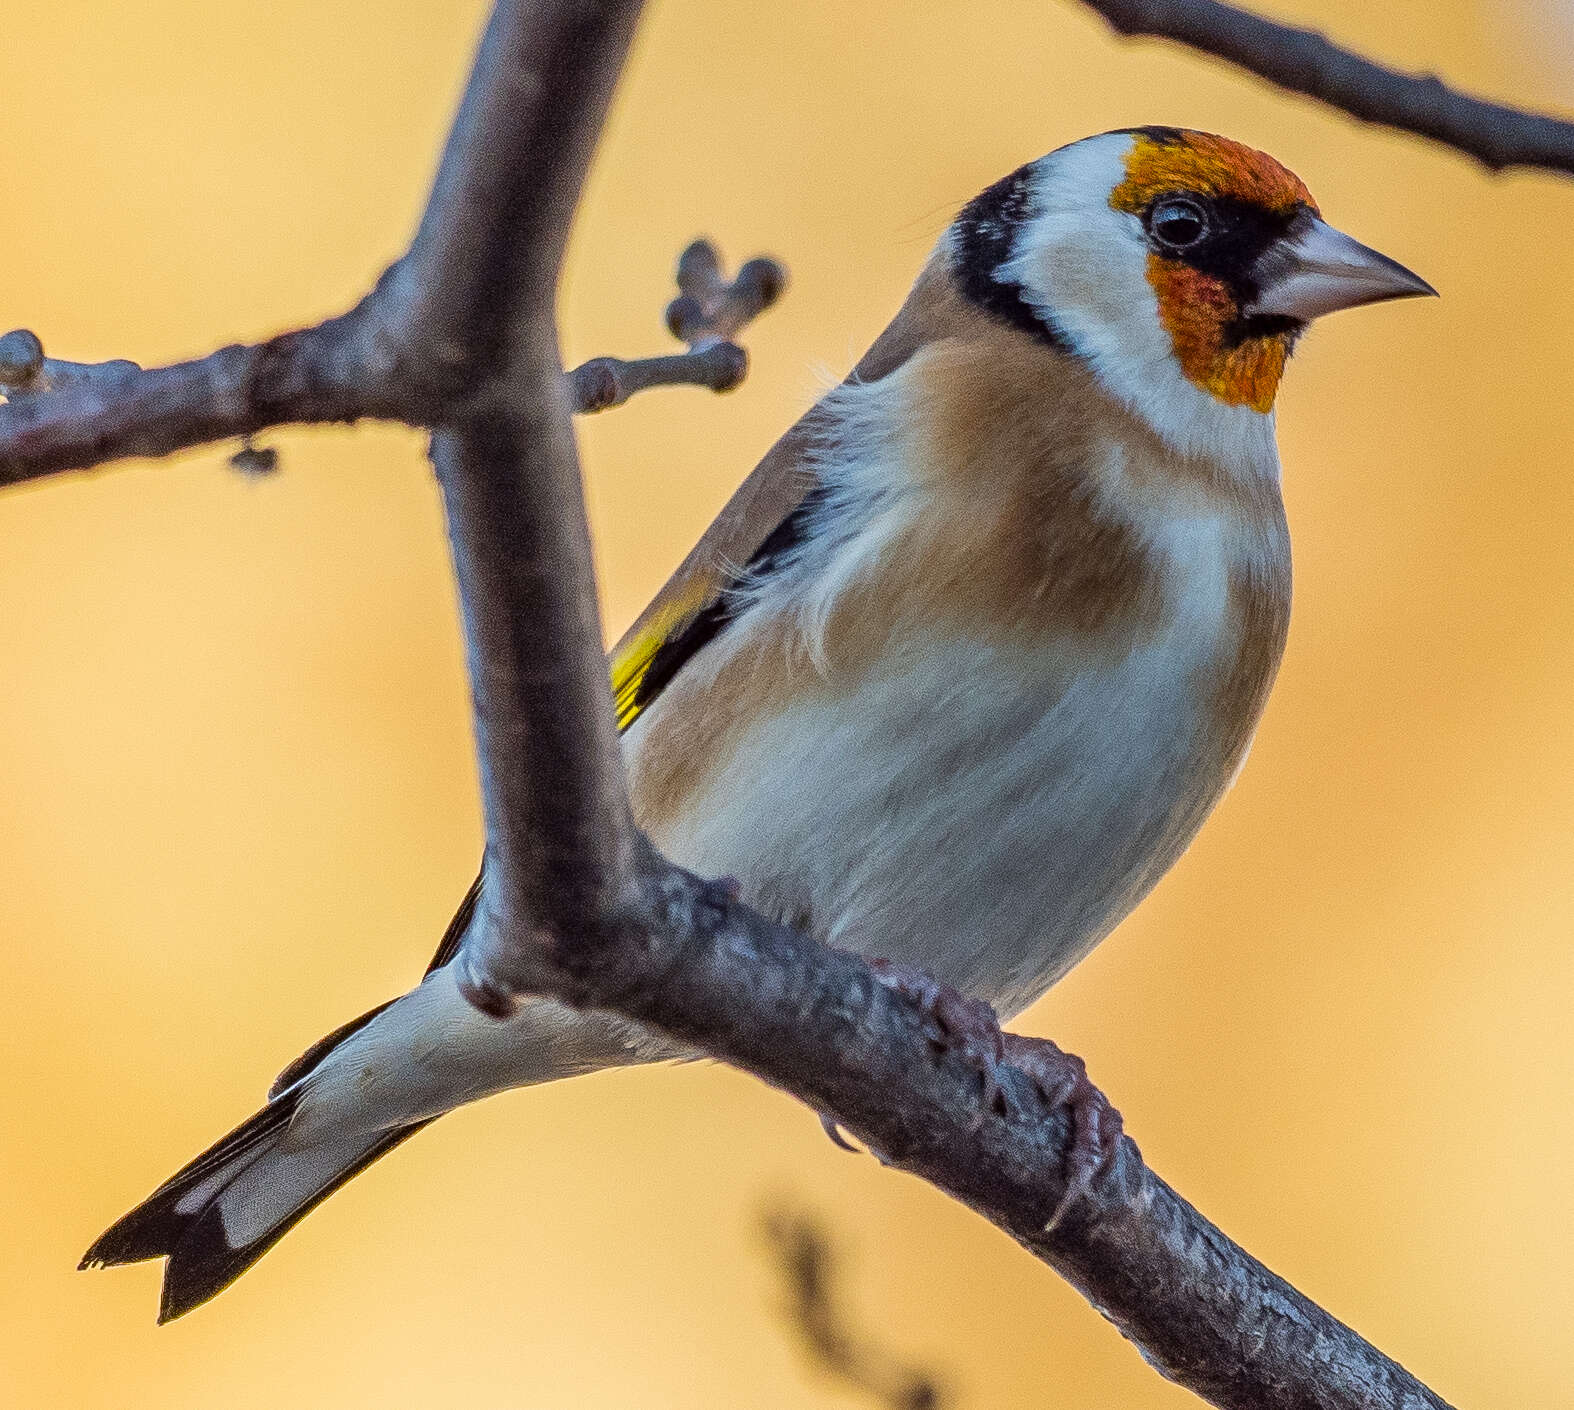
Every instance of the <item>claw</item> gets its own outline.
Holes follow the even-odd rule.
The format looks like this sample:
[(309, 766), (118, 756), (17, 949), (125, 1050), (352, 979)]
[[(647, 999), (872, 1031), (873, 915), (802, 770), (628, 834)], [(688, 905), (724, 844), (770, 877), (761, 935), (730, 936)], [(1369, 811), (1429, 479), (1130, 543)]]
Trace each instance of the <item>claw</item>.
[(1066, 1186), (1045, 1228), (1052, 1233), (1075, 1203), (1088, 1194), (1115, 1159), (1124, 1132), (1121, 1115), (1087, 1076), (1084, 1062), (1047, 1040), (1006, 1034), (1006, 1059), (1030, 1077), (1047, 1102), (1067, 1110), (1073, 1128), (1066, 1155)]
[(844, 1151), (857, 1154), (859, 1149), (848, 1141), (835, 1119), (823, 1113), (819, 1113), (819, 1120), (826, 1135), (835, 1146)]
[(969, 997), (921, 972), (882, 958), (869, 961), (879, 981), (917, 1003), (940, 1034), (934, 1041), (937, 1051), (954, 1051), (979, 1073), (982, 1089), (983, 1107), (1003, 1115), (1003, 1098), (997, 1073), (1005, 1054), (1004, 1039), (992, 1006), (981, 1000)]

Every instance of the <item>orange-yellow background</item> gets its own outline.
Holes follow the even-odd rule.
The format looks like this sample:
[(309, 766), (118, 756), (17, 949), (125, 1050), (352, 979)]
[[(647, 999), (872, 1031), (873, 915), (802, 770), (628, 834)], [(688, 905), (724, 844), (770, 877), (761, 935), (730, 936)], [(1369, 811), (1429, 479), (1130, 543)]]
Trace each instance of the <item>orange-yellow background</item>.
[[(1433, 279), (1444, 300), (1338, 316), (1305, 342), (1280, 405), (1299, 594), (1287, 662), (1249, 768), (1200, 841), (1137, 917), (1023, 1021), (1084, 1053), (1155, 1165), (1241, 1241), (1461, 1404), (1567, 1404), (1573, 1303), (1574, 675), (1574, 384), (1569, 371), (1574, 185), (1526, 174), (1493, 181), (1461, 158), (1345, 120), (1170, 49), (1117, 43), (1073, 3), (655, 0), (588, 191), (563, 301), (567, 356), (657, 351), (672, 255), (695, 230), (790, 262), (794, 286), (753, 337), (754, 375), (735, 396), (665, 391), (582, 427), (609, 631), (629, 621), (762, 449), (876, 333), (955, 205), (1016, 163), (1084, 133), (1146, 120), (1212, 127), (1270, 149), (1305, 176), (1331, 217)], [(833, 1150), (804, 1109), (719, 1068), (620, 1074), (502, 1098), (448, 1119), (331, 1201), (227, 1295), (178, 1325), (154, 1330), (155, 1267), (78, 1276), (74, 1260), (101, 1228), (255, 1104), (273, 1071), (324, 1029), (411, 983), (472, 871), (479, 838), (463, 677), (437, 500), (412, 433), (282, 433), (283, 474), (248, 484), (213, 450), (0, 496), (0, 1404), (74, 1407), (788, 1407), (858, 1403), (804, 1371), (754, 1228), (761, 1200), (788, 1191), (829, 1216), (849, 1256), (850, 1296), (892, 1347), (943, 1368), (969, 1408), (1188, 1404), (1049, 1271), (928, 1188)], [(6, 109), (2, 323), (36, 327), (58, 355), (166, 360), (341, 309), (402, 245), (416, 212), (481, 19), (481, 4), (57, 0), (8, 12), (0, 78)], [(1534, 103), (1567, 99), (1567, 39), (1552, 5), (1304, 3), (1275, 7), (1382, 55)]]

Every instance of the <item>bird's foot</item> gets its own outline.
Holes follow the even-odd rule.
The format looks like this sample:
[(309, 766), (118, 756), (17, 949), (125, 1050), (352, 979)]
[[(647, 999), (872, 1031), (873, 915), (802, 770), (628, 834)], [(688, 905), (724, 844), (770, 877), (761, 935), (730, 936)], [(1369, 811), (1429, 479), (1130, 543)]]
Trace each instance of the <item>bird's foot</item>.
[(984, 1001), (966, 996), (924, 972), (884, 959), (871, 960), (870, 967), (883, 984), (917, 1003), (935, 1031), (932, 1041), (940, 1051), (956, 1053), (981, 1075), (983, 1107), (1004, 1115), (1004, 1104), (997, 1071), (1005, 1053), (1005, 1039), (993, 1008)]
[(1028, 1076), (1051, 1106), (1065, 1109), (1071, 1123), (1071, 1139), (1066, 1152), (1066, 1187), (1045, 1228), (1054, 1230), (1072, 1205), (1091, 1190), (1097, 1180), (1112, 1167), (1122, 1139), (1123, 1121), (1119, 1112), (1089, 1079), (1083, 1060), (1065, 1052), (1049, 1040), (1008, 1033), (1003, 1036), (1005, 1059)]
[(1076, 1201), (1086, 1195), (1114, 1164), (1123, 1136), (1123, 1117), (1088, 1077), (1083, 1060), (1062, 1050), (1050, 1040), (1003, 1032), (991, 1005), (965, 995), (922, 972), (881, 958), (869, 963), (879, 981), (916, 1002), (935, 1031), (932, 1041), (938, 1050), (957, 1053), (979, 1073), (983, 1085), (982, 1108), (1003, 1116), (1009, 1114), (999, 1075), (1001, 1064), (1010, 1064), (1029, 1078), (1049, 1106), (1066, 1111), (1072, 1129), (1065, 1157), (1065, 1188), (1046, 1226), (1053, 1231)]

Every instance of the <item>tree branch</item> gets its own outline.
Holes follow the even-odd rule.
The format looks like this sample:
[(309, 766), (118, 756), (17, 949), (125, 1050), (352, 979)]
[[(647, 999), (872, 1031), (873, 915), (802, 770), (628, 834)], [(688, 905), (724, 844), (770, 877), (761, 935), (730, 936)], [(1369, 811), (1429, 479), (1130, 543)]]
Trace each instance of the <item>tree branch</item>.
[(1218, 0), (1081, 0), (1124, 36), (1166, 38), (1226, 61), (1285, 90), (1311, 97), (1365, 122), (1397, 129), (1454, 148), (1495, 171), (1528, 166), (1574, 175), (1574, 123), (1476, 98), (1451, 88), (1435, 76), (1407, 74), (1381, 66), (1335, 44), (1317, 31), (1279, 24)]
[[(508, 398), (436, 439), (435, 458), (444, 489), (469, 647), (490, 866), (481, 909), (460, 950), (461, 985), (479, 1007), (501, 1013), (530, 991), (633, 1017), (743, 1067), (832, 1117), (894, 1165), (920, 1175), (984, 1214), (1073, 1281), (1168, 1375), (1226, 1407), (1441, 1407), (1444, 1403), (1390, 1360), (1247, 1255), (1169, 1190), (1126, 1140), (1098, 1189), (1049, 1227), (1066, 1194), (1072, 1126), (1022, 1072), (999, 1070), (1000, 1109), (982, 1102), (979, 1070), (937, 1039), (919, 1005), (880, 983), (862, 962), (776, 925), (663, 859), (630, 825), (595, 620), (594, 592), (568, 407), (557, 393), (555, 332), (548, 314), (569, 213), (564, 158), (543, 158), (536, 128), (547, 110), (582, 172), (626, 34), (627, 3), (613, 3), (603, 33), (576, 36), (582, 89), (554, 93), (551, 6), (534, 45), (502, 46), (496, 38), (526, 24), (524, 0), (500, 0), (422, 230), (444, 248), (443, 204), (463, 213), (467, 248), (494, 251), (489, 268), (530, 287), (491, 287), (474, 312), (519, 309), (510, 339), (491, 338), (459, 355)], [(522, 236), (507, 201), (473, 202), (447, 171), (478, 112), (489, 115), (491, 156), (528, 189), (538, 159), (554, 220)], [(429, 289), (424, 306), (450, 311), (487, 283), (460, 261), (458, 290)], [(716, 275), (700, 266), (684, 272), (699, 307)], [(494, 84), (503, 95), (552, 95), (540, 108), (481, 92)], [(512, 249), (519, 238), (539, 240), (552, 259)], [(499, 61), (500, 51), (534, 72), (533, 82)], [(451, 264), (431, 263), (426, 277), (443, 281)], [(463, 323), (438, 320), (462, 347)]]
[(537, 338), (555, 306), (557, 274), (589, 160), (641, 7), (637, 0), (562, 0), (542, 4), (499, 3), (494, 8), (411, 250), (391, 271), (388, 286), (404, 341), (422, 351), (422, 361), (452, 371), (459, 385), (485, 368), (497, 373), (516, 337)]
[(785, 271), (776, 261), (758, 257), (746, 263), (732, 282), (722, 278), (719, 255), (709, 241), (697, 240), (680, 255), (677, 278), (680, 294), (667, 308), (669, 331), (690, 345), (687, 353), (628, 361), (610, 357), (593, 358), (567, 374), (576, 411), (593, 412), (614, 408), (641, 390), (664, 385), (699, 385), (720, 393), (735, 388), (747, 374), (747, 352), (732, 340), (744, 327), (779, 298), (786, 281)]
[(433, 437), (432, 455), (446, 505), (467, 647), (485, 824), (487, 877), (465, 966), (470, 997), (489, 1012), (506, 1012), (514, 995), (528, 988), (538, 943), (563, 938), (611, 913), (630, 884), (633, 828), (607, 679), (579, 470), (553, 321), (559, 267), (581, 184), (640, 10), (639, 0), (586, 0), (548, 5), (501, 0), (493, 12), (412, 249), (390, 279), (407, 344), (462, 375), (471, 392), (444, 416)]
[(281, 423), (349, 423), (365, 417), (421, 420), (415, 396), (397, 383), (390, 351), (374, 322), (370, 299), (340, 318), (251, 345), (232, 345), (195, 360), (146, 371), (127, 361), (79, 365), (44, 358), (36, 336), (20, 329), (0, 339), (14, 351), (6, 369), (17, 381), (5, 381), (6, 403), (0, 407), (0, 485), (16, 484), (65, 471), (88, 469), (127, 456), (161, 456), (209, 441), (247, 435)]
[(830, 1116), (889, 1165), (921, 1177), (983, 1215), (1072, 1282), (1163, 1374), (1220, 1407), (1256, 1410), (1447, 1410), (1442, 1399), (1235, 1244), (1155, 1175), (1128, 1138), (1105, 1175), (1049, 1229), (1066, 1192), (1072, 1121), (1019, 1070), (1004, 1064), (990, 1074), (1001, 1094), (998, 1105), (983, 1100), (980, 1072), (911, 1000), (879, 981), (861, 960), (769, 922), (733, 899), (728, 888), (700, 881), (659, 858), (646, 845), (639, 859), (641, 897), (616, 925), (600, 924), (587, 944), (555, 946), (556, 975), (542, 968), (543, 987), (574, 1004), (617, 1010), (742, 1067)]
[[(127, 359), (88, 364), (49, 358), (35, 333), (21, 328), (0, 336), (0, 486), (96, 467), (129, 456), (157, 457), (215, 440), (243, 437), (286, 423), (346, 423), (375, 418), (429, 426), (442, 414), (441, 386), (454, 373), (451, 366), (428, 367), (399, 347), (388, 325), (388, 295), (377, 291), (343, 317), (251, 345), (233, 345), (185, 363), (149, 370)], [(748, 374), (747, 352), (733, 340), (751, 320), (777, 301), (787, 278), (777, 261), (756, 257), (730, 282), (719, 280), (697, 322), (681, 296), (668, 307), (669, 328), (691, 345), (687, 353), (643, 359), (593, 358), (567, 375), (573, 410), (588, 414), (620, 405), (635, 393), (661, 386), (698, 385), (720, 392), (736, 388)], [(719, 259), (709, 242), (695, 241), (680, 256), (679, 285), (683, 289), (685, 263), (699, 257), (719, 269)], [(247, 447), (231, 461), (249, 471), (271, 469), (271, 454)]]
[(48, 358), (38, 337), (29, 330), (17, 329), (0, 337), (0, 395), (13, 402), (30, 397), (48, 394), (64, 387), (96, 384), (111, 392), (126, 376), (142, 371), (136, 363), (126, 360), (118, 360), (94, 364), (83, 364)]
[[(0, 480), (18, 481), (130, 454), (156, 454), (281, 423), (383, 416), (434, 428), (433, 457), (447, 507), (473, 690), (488, 856), (487, 884), (460, 956), (472, 998), (498, 1012), (526, 989), (625, 1014), (747, 1069), (833, 1118), (891, 1164), (925, 1178), (987, 1217), (1076, 1284), (1166, 1374), (1221, 1406), (1273, 1410), (1443, 1407), (1431, 1391), (1230, 1242), (1150, 1171), (1128, 1139), (1101, 1180), (1050, 1226), (1066, 1195), (1071, 1122), (1024, 1073), (1004, 1064), (986, 1074), (999, 1099), (984, 1101), (978, 1062), (947, 1042), (921, 1004), (879, 981), (859, 958), (828, 949), (741, 906), (728, 886), (705, 883), (662, 859), (632, 825), (607, 686), (577, 458), (552, 317), (559, 266), (578, 191), (639, 11), (638, 0), (498, 0), (413, 248), (353, 311), (322, 325), (156, 371), (49, 363), (24, 336), (0, 340), (0, 370), (12, 397), (0, 411)], [(729, 340), (769, 299), (763, 271), (725, 285), (714, 262), (695, 255), (682, 268), (671, 324), (697, 357)]]
[(738, 386), (747, 372), (747, 355), (739, 345), (717, 341), (704, 348), (683, 353), (632, 360), (603, 356), (588, 360), (568, 374), (574, 408), (581, 413), (599, 412), (620, 406), (635, 394), (659, 386), (694, 385), (722, 393)]

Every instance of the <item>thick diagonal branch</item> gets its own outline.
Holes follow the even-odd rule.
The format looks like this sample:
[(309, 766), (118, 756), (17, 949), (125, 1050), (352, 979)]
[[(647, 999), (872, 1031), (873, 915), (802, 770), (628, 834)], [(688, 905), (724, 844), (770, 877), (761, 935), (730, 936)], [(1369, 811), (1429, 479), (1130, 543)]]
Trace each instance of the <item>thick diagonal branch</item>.
[(1122, 35), (1164, 38), (1222, 59), (1288, 91), (1309, 96), (1361, 120), (1406, 132), (1455, 148), (1493, 170), (1529, 166), (1574, 175), (1574, 123), (1477, 98), (1451, 88), (1435, 76), (1407, 74), (1379, 65), (1335, 44), (1317, 31), (1279, 24), (1218, 0), (1082, 0)]
[(622, 933), (565, 956), (569, 972), (562, 993), (640, 1018), (753, 1072), (831, 1116), (890, 1164), (920, 1176), (978, 1211), (1068, 1278), (1167, 1376), (1219, 1406), (1250, 1410), (1437, 1410), (1446, 1402), (1235, 1244), (1151, 1171), (1127, 1139), (1112, 1171), (1050, 1231), (1048, 1224), (1064, 1195), (1071, 1130), (1065, 1110), (1050, 1107), (1028, 1078), (1008, 1066), (998, 1074), (1004, 1110), (982, 1103), (978, 1070), (947, 1046), (912, 1002), (877, 980), (858, 958), (822, 947), (747, 910), (721, 890), (647, 855), (640, 909), (626, 918)]

